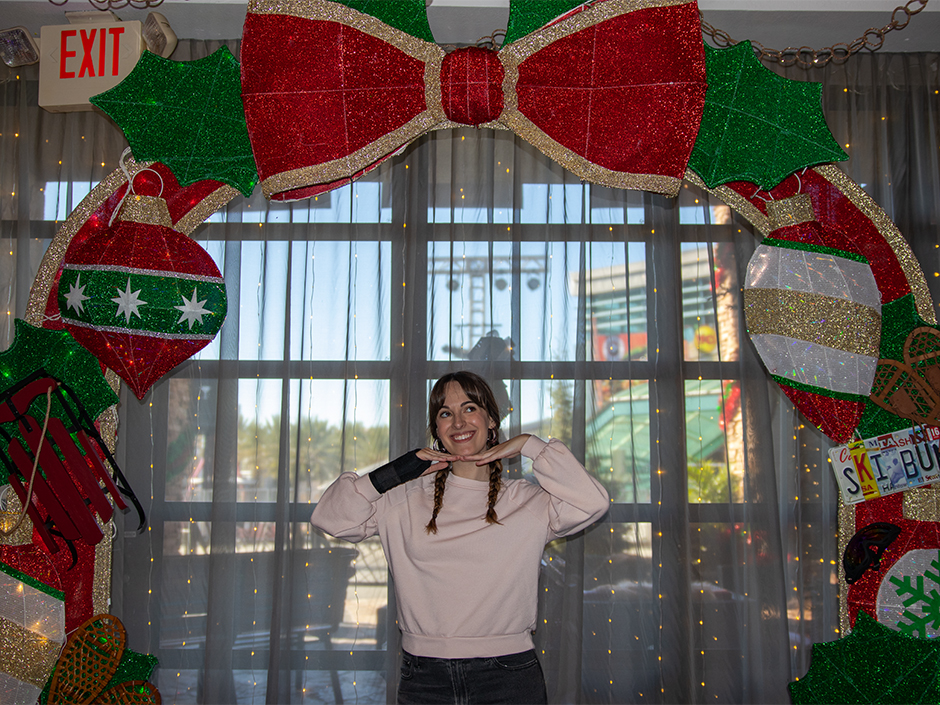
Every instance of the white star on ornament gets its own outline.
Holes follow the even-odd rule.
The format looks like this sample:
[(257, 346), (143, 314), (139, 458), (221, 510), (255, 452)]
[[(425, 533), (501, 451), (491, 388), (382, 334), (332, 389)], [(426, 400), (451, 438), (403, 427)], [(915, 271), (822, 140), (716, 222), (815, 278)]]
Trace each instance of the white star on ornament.
[(80, 272), (74, 283), (70, 286), (69, 291), (66, 297), (67, 307), (74, 310), (79, 314), (83, 313), (83, 302), (91, 298), (83, 294), (85, 286), (80, 284)]
[(131, 292), (131, 287), (130, 278), (128, 278), (125, 291), (121, 292), (116, 286), (115, 288), (119, 295), (110, 300), (118, 305), (117, 311), (114, 317), (120, 317), (123, 313), (127, 324), (133, 315), (140, 317), (139, 306), (149, 303), (138, 298), (141, 290)]
[(183, 313), (177, 323), (188, 322), (189, 330), (192, 329), (194, 322), (198, 322), (199, 326), (203, 324), (202, 317), (212, 312), (202, 306), (208, 301), (205, 299), (197, 302), (197, 291), (195, 287), (190, 300), (181, 294), (183, 304), (173, 307)]

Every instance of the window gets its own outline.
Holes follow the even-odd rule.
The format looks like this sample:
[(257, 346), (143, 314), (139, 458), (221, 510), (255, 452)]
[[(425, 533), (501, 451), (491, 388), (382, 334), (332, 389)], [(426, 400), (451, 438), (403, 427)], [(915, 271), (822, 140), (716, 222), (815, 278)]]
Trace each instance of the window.
[[(427, 389), (445, 371), (465, 366), (487, 376), (508, 410), (503, 433), (529, 432), (566, 441), (611, 492), (611, 514), (582, 537), (547, 548), (541, 591), (545, 627), (536, 634), (548, 665), (562, 657), (549, 620), (561, 617), (552, 601), (565, 599), (567, 566), (583, 563), (582, 688), (592, 702), (641, 698), (659, 679), (657, 650), (649, 647), (661, 625), (707, 654), (704, 671), (739, 662), (740, 591), (732, 575), (751, 535), (739, 520), (744, 494), (738, 352), (742, 333), (731, 224), (726, 207), (688, 185), (677, 202), (578, 183), (524, 146), (470, 131), (458, 139), (428, 138), (410, 153), (350, 187), (298, 205), (242, 203), (216, 215), (194, 235), (212, 253), (229, 282), (230, 316), (217, 341), (174, 372), (165, 389), (167, 447), (163, 503), (153, 502), (151, 521), (164, 537), (149, 580), (138, 580), (124, 599), (152, 605), (143, 593), (155, 589), (164, 597), (153, 629), (162, 664), (160, 687), (193, 702), (208, 642), (228, 637), (235, 690), (262, 693), (276, 605), (280, 605), (279, 653), (289, 659), (299, 694), (337, 688), (346, 698), (383, 702), (390, 647), (395, 647), (387, 567), (377, 538), (352, 546), (317, 533), (306, 523), (313, 505), (341, 469), (365, 473), (424, 439)], [(697, 590), (689, 590), (694, 635), (667, 618), (682, 598), (663, 594), (678, 561), (686, 563)], [(214, 550), (232, 551), (232, 605), (213, 604)], [(685, 501), (687, 522), (664, 516), (668, 498)], [(675, 246), (664, 248), (656, 227), (679, 233)], [(207, 618), (220, 611), (232, 628), (222, 631)], [(410, 188), (424, 173), (431, 188), (423, 192)], [(526, 474), (527, 462), (512, 462), (509, 474)], [(733, 698), (733, 683), (713, 686)], [(680, 384), (661, 370), (681, 372)], [(226, 523), (216, 524), (222, 501)]]

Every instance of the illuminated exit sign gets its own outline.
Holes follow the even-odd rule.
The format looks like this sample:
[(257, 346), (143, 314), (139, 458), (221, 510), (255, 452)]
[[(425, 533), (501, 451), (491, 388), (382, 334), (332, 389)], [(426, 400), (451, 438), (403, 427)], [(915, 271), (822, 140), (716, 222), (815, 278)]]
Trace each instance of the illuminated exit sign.
[(49, 111), (56, 112), (91, 110), (89, 98), (118, 84), (133, 68), (141, 55), (144, 45), (141, 35), (141, 21), (88, 23), (41, 27), (41, 40), (39, 105)]

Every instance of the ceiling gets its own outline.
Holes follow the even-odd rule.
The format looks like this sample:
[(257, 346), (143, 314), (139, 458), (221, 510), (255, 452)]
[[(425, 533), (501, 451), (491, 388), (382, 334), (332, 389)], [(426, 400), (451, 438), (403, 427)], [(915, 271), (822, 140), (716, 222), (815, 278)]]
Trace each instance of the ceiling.
[[(706, 21), (737, 39), (753, 39), (768, 47), (804, 46), (823, 48), (839, 42), (850, 43), (872, 27), (882, 27), (890, 21), (892, 11), (902, 0), (707, 0), (698, 2)], [(436, 40), (442, 44), (468, 44), (507, 26), (509, 0), (430, 0), (428, 18)], [(247, 4), (244, 0), (165, 0), (156, 10), (164, 14), (179, 37), (199, 39), (232, 39), (240, 36)], [(21, 25), (37, 36), (42, 25), (67, 24), (63, 12), (93, 9), (87, 0), (65, 0), (65, 4), (57, 6), (46, 0), (0, 0), (0, 28)], [(903, 30), (887, 33), (882, 52), (940, 51), (940, 0), (932, 0)], [(115, 12), (123, 20), (144, 20), (149, 11), (125, 7)], [(916, 7), (921, 0), (914, 0), (911, 7)]]

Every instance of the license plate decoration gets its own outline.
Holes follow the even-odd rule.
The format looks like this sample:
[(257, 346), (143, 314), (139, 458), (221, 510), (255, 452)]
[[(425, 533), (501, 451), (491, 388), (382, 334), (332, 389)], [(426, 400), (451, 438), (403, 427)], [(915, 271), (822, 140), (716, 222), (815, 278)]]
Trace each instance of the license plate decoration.
[(831, 464), (844, 501), (848, 504), (859, 503), (934, 482), (940, 479), (940, 429), (932, 426), (917, 426), (909, 429), (861, 440), (832, 448), (829, 452)]

